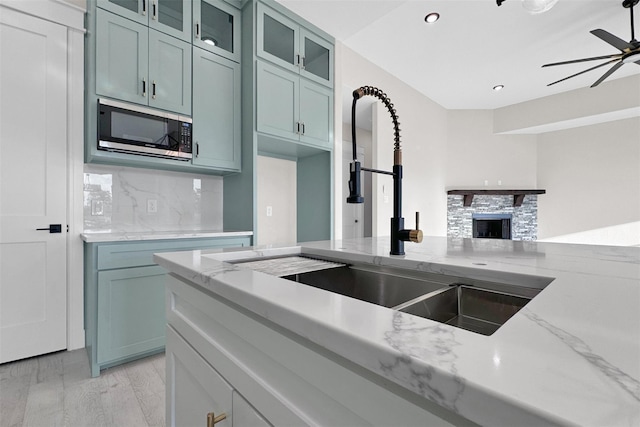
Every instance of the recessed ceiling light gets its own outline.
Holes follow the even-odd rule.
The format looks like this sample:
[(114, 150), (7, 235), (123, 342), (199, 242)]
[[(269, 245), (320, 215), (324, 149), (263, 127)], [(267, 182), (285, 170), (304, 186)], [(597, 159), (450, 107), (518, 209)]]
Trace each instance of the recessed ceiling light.
[(493, 87), (494, 92), (495, 91), (499, 91), (503, 89), (504, 89), (504, 85), (497, 85)]
[(433, 12), (425, 16), (425, 22), (429, 23), (433, 23), (439, 20), (440, 16), (439, 13)]

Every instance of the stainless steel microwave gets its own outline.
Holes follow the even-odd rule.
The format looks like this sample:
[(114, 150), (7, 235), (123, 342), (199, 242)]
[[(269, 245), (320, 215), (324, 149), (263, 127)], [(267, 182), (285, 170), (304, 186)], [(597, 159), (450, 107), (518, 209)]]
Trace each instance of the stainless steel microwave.
[(187, 161), (192, 158), (192, 119), (188, 117), (107, 99), (98, 99), (98, 149)]

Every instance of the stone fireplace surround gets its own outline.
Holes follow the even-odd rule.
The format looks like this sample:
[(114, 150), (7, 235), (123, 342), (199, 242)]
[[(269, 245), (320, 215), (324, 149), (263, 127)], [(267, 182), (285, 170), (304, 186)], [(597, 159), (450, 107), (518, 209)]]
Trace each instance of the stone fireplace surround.
[(514, 206), (514, 195), (475, 195), (470, 206), (464, 206), (464, 196), (448, 194), (447, 199), (447, 237), (473, 238), (473, 214), (512, 214), (511, 225), (511, 240), (537, 241), (537, 194), (526, 194), (520, 206)]

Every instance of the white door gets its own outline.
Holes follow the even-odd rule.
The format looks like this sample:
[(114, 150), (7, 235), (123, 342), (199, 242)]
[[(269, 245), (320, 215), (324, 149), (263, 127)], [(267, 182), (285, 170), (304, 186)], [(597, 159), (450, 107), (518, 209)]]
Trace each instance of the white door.
[[(0, 363), (59, 350), (66, 348), (66, 216), (67, 190), (66, 165), (67, 147), (66, 136), (67, 48), (66, 29), (59, 25), (0, 7)], [(36, 231), (40, 228), (48, 228), (50, 224), (60, 224), (62, 232)]]

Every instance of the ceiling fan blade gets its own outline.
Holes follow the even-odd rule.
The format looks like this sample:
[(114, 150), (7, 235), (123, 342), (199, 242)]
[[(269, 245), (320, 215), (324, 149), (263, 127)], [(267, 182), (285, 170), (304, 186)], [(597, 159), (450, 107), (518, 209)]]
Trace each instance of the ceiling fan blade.
[(576, 63), (584, 62), (588, 61), (605, 59), (620, 58), (624, 55), (622, 54), (614, 54), (612, 55), (607, 55), (580, 59), (551, 63), (542, 65), (542, 67), (545, 67), (561, 65)]
[(597, 86), (613, 73), (619, 68), (623, 65), (623, 62), (620, 62), (616, 64), (611, 68), (591, 86), (592, 88)]
[(627, 52), (634, 49), (634, 45), (628, 42), (623, 40), (616, 36), (604, 30), (600, 29), (596, 29), (591, 31), (591, 33), (611, 45), (623, 52)]
[[(569, 79), (580, 75), (596, 69), (612, 63), (620, 60), (616, 59), (613, 59), (613, 60), (600, 64), (585, 70), (569, 76), (551, 83), (546, 86), (551, 86)], [(620, 65), (623, 62), (619, 62)]]

